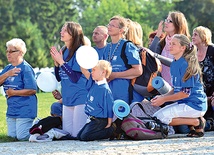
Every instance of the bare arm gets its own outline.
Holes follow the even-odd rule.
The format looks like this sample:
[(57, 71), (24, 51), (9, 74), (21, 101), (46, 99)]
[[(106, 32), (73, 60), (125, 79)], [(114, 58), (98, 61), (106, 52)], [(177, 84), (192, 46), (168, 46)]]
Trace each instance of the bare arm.
[(142, 68), (142, 66), (140, 65), (132, 65), (132, 68), (128, 69), (128, 70), (121, 72), (112, 72), (108, 80), (108, 82), (117, 78), (128, 79), (132, 79), (141, 75), (143, 71)]
[(106, 127), (104, 128), (109, 128), (111, 126), (112, 122), (112, 118), (108, 118), (108, 123)]
[(12, 96), (28, 96), (36, 94), (36, 90), (30, 89), (15, 90), (14, 90), (11, 88), (9, 88), (6, 92), (6, 93), (8, 96), (8, 98)]
[(160, 96), (158, 96), (152, 99), (151, 101), (153, 106), (160, 106), (164, 104), (166, 102), (172, 101), (176, 101), (189, 97), (189, 94), (186, 93), (181, 91), (177, 93), (173, 94), (172, 95), (173, 90), (170, 91), (170, 92), (164, 95)]
[(19, 72), (20, 74), (21, 69), (19, 68), (14, 68), (6, 72), (0, 76), (0, 85), (2, 85), (7, 78), (11, 76), (17, 76), (18, 74)]

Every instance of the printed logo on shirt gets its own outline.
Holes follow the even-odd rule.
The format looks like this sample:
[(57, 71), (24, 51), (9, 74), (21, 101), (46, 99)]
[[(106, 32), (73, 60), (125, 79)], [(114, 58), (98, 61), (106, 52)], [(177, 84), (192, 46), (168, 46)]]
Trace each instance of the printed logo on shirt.
[(117, 60), (117, 56), (114, 56), (113, 59), (114, 61)]
[(15, 77), (9, 77), (6, 79), (10, 82), (13, 82), (15, 79)]
[(94, 98), (93, 96), (90, 96), (90, 101), (93, 102)]

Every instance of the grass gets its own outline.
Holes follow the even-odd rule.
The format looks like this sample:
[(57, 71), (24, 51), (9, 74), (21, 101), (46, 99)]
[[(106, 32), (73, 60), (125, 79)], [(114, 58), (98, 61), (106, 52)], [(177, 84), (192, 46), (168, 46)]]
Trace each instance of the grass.
[[(52, 103), (56, 101), (52, 95), (52, 93), (37, 93), (38, 103), (38, 113), (37, 117), (39, 118), (43, 118), (49, 116), (50, 114), (50, 107)], [(6, 100), (4, 96), (0, 95), (0, 110), (1, 108), (0, 115), (0, 142), (8, 142), (15, 141), (15, 139), (8, 137), (7, 134), (6, 116), (6, 108), (7, 110)]]

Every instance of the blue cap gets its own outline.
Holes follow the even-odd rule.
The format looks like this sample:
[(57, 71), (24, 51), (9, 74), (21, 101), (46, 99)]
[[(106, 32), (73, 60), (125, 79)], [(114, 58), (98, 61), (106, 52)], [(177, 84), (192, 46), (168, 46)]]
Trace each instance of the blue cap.
[(63, 116), (62, 115), (62, 104), (63, 103), (55, 102), (51, 105), (51, 115)]

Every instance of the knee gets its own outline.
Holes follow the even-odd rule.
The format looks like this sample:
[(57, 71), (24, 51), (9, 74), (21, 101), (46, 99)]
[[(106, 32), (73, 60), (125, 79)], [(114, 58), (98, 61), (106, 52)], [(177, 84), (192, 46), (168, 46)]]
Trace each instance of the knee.
[(82, 135), (78, 135), (77, 138), (81, 141), (90, 141), (88, 138), (87, 134), (80, 134)]
[(154, 116), (163, 123), (166, 124), (171, 124), (169, 123), (173, 120), (172, 119), (161, 114)]

